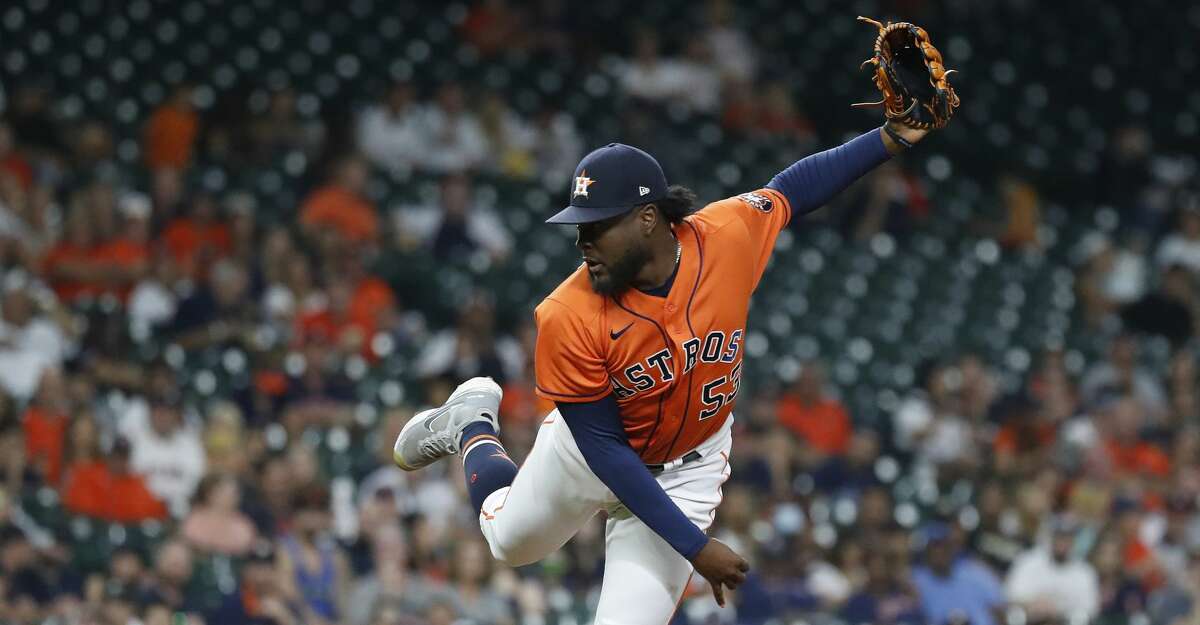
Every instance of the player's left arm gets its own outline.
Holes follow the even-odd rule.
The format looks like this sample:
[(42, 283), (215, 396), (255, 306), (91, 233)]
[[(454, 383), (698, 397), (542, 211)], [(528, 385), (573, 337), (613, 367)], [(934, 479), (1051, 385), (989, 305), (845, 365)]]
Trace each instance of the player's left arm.
[(890, 120), (884, 126), (861, 135), (839, 146), (807, 156), (777, 174), (766, 186), (780, 193), (786, 198), (791, 209), (791, 216), (809, 213), (822, 206), (859, 178), (896, 154), (919, 142), (930, 131), (913, 128)]

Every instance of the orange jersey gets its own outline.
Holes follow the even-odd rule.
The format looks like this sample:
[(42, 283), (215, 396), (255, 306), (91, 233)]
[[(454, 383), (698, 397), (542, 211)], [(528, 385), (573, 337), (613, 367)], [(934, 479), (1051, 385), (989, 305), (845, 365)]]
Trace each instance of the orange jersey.
[(658, 297), (632, 289), (612, 298), (594, 292), (583, 264), (536, 308), (537, 339), (535, 354), (536, 392), (554, 402), (584, 402), (598, 400), (611, 393), (616, 397), (630, 443), (646, 463), (661, 463), (682, 456), (718, 431), (732, 410), (739, 388), (749, 300), (765, 269), (779, 232), (790, 221), (791, 209), (783, 195), (767, 188), (709, 204), (673, 228), (682, 248), (679, 267), (667, 297)]

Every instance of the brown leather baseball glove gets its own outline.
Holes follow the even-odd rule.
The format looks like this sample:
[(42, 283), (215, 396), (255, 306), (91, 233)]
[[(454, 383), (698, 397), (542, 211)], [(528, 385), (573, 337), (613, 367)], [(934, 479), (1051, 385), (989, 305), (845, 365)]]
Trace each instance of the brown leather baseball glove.
[(959, 105), (959, 98), (947, 80), (956, 70), (947, 70), (943, 67), (941, 54), (931, 43), (928, 33), (922, 28), (907, 22), (884, 24), (859, 15), (858, 20), (875, 26), (880, 31), (874, 45), (874, 56), (863, 63), (863, 67), (874, 66), (874, 83), (884, 97), (878, 102), (852, 104), (856, 107), (882, 106), (887, 117), (918, 129), (940, 128), (946, 125)]

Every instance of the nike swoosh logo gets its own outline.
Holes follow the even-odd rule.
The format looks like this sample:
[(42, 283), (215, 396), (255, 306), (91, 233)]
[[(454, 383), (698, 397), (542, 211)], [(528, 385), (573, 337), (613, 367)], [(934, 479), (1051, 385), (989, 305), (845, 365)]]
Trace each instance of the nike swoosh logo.
[(619, 338), (634, 324), (631, 322), (619, 331), (614, 331), (610, 330), (610, 336), (613, 341)]

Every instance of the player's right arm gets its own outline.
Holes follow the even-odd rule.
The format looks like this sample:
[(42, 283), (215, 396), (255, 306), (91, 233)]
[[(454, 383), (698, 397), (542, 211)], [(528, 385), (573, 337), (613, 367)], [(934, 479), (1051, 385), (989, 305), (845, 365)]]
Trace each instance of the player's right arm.
[(724, 605), (723, 587), (735, 588), (745, 580), (748, 563), (724, 544), (709, 538), (685, 516), (650, 473), (628, 441), (614, 396), (610, 394), (601, 400), (582, 403), (557, 402), (558, 408), (589, 467), (628, 509), (683, 556), (692, 562), (697, 571), (709, 581), (719, 605)]

